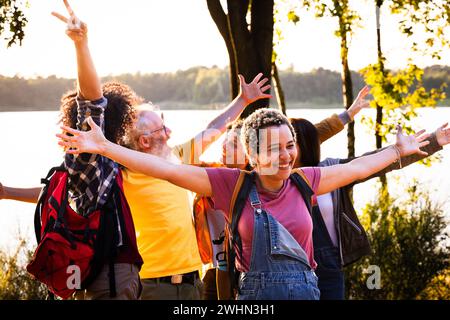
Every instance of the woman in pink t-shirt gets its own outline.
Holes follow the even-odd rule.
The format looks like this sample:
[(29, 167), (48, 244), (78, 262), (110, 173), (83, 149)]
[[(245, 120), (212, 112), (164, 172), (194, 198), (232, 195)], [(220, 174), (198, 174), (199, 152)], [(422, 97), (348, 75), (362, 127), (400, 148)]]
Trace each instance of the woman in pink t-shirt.
[[(238, 226), (238, 233), (242, 240), (242, 251), (235, 266), (241, 273), (238, 285), (238, 299), (318, 299), (317, 279), (313, 270), (315, 266), (312, 247), (312, 222), (304, 200), (289, 178), (297, 155), (295, 133), (287, 118), (275, 109), (263, 109), (255, 112), (245, 120), (242, 134), (246, 151), (254, 167), (254, 187), (245, 205)], [(211, 169), (170, 163), (158, 157), (123, 148), (106, 140), (98, 126), (92, 121), (87, 119), (92, 131), (82, 132), (66, 127), (61, 128), (74, 136), (59, 133), (60, 145), (71, 148), (67, 153), (98, 153), (124, 165), (130, 169), (161, 179), (165, 179), (174, 184), (205, 196), (212, 197), (217, 208), (227, 212), (231, 198), (239, 173), (238, 169), (217, 168)], [(423, 153), (420, 148), (428, 143), (422, 141), (430, 135), (421, 135), (405, 136), (399, 131), (396, 144), (376, 154), (360, 158), (345, 164), (320, 168), (307, 168), (302, 170), (316, 195), (327, 193), (358, 179), (362, 179), (396, 161), (402, 156), (417, 153)]]

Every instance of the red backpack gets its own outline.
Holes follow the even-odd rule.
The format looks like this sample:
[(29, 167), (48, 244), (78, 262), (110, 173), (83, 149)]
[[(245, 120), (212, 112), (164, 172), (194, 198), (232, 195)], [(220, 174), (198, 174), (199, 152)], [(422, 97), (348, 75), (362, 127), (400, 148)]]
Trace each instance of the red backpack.
[[(45, 185), (39, 197), (34, 219), (35, 229), (38, 246), (31, 261), (27, 266), (27, 271), (35, 278), (46, 285), (51, 293), (64, 299), (70, 298), (77, 289), (84, 289), (95, 280), (105, 263), (110, 263), (110, 290), (111, 296), (115, 296), (114, 259), (117, 254), (117, 246), (119, 239), (118, 223), (122, 224), (120, 211), (123, 193), (119, 186), (122, 186), (120, 171), (117, 176), (111, 197), (103, 209), (94, 211), (87, 217), (78, 214), (68, 205), (68, 190), (67, 186), (68, 174), (63, 168), (57, 167), (50, 170), (46, 178), (41, 180)], [(77, 278), (72, 277), (77, 273)], [(125, 230), (121, 224), (121, 230)]]

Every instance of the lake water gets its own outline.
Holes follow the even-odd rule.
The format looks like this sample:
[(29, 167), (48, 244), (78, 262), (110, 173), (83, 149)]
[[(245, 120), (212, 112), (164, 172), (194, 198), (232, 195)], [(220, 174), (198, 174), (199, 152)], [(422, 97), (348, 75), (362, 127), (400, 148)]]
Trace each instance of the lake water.
[[(0, 112), (0, 181), (5, 185), (15, 187), (31, 187), (39, 185), (41, 177), (45, 176), (49, 168), (58, 164), (62, 161), (63, 153), (57, 145), (55, 134), (59, 131), (57, 123), (58, 112), (20, 112), (14, 113)], [(450, 206), (447, 200), (450, 199), (450, 146), (440, 152), (443, 162), (433, 164), (429, 169), (422, 165), (414, 164), (400, 171), (390, 174), (389, 177), (398, 177), (398, 181), (390, 183), (390, 190), (393, 195), (402, 195), (408, 182), (415, 178), (421, 186), (433, 191), (433, 197), (438, 201), (446, 202), (446, 212), (450, 212)], [(33, 217), (35, 205), (12, 201), (0, 200), (0, 248), (13, 248), (16, 244), (17, 234), (25, 235), (34, 245)], [(213, 117), (219, 113), (215, 110), (208, 111), (190, 110), (174, 110), (165, 112), (166, 124), (173, 130), (171, 145), (183, 142), (204, 128)], [(450, 108), (437, 108), (433, 109), (422, 110), (419, 117), (415, 121), (415, 128), (433, 131), (445, 122), (450, 121)], [(322, 145), (322, 157), (334, 157), (345, 158), (347, 153), (346, 129), (339, 134)], [(356, 127), (357, 136), (356, 143), (356, 151), (358, 155), (375, 148), (375, 140), (373, 133), (359, 123), (360, 116), (358, 116)], [(369, 201), (374, 200), (376, 179), (371, 181), (355, 186), (355, 206), (358, 210)], [(289, 117), (303, 117), (315, 123), (335, 112), (341, 112), (337, 109), (296, 109), (287, 111)], [(203, 155), (203, 160), (219, 160), (221, 138)], [(375, 117), (375, 110), (363, 110), (363, 115)]]

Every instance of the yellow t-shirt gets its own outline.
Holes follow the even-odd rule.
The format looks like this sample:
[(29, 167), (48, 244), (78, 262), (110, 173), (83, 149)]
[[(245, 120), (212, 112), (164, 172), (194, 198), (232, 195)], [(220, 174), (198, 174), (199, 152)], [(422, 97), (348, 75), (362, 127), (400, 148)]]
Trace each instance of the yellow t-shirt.
[[(132, 213), (136, 232), (138, 248), (144, 262), (140, 274), (142, 279), (159, 277), (184, 273), (201, 270), (202, 264), (198, 250), (192, 215), (192, 204), (189, 191), (162, 180), (151, 177), (125, 169), (123, 171), (124, 191)], [(174, 155), (180, 157), (180, 150), (184, 156), (188, 156), (191, 140), (188, 143), (175, 147), (173, 151)]]

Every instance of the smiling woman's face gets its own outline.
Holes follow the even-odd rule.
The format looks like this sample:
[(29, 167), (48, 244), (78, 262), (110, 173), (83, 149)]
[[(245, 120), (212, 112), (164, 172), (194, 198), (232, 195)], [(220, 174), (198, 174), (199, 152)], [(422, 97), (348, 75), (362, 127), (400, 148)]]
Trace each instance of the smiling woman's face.
[(279, 126), (271, 126), (260, 130), (260, 143), (259, 152), (256, 157), (255, 161), (257, 170), (260, 175), (269, 175), (278, 180), (285, 180), (289, 178), (297, 155), (296, 143), (288, 126), (284, 124)]

